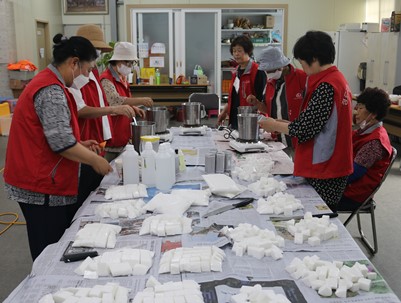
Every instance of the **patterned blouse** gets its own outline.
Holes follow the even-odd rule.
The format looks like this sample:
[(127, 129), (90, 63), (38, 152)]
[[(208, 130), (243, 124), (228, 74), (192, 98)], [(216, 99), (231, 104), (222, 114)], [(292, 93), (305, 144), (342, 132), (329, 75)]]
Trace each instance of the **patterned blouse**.
[[(298, 142), (301, 144), (313, 138), (320, 133), (330, 117), (334, 103), (334, 89), (330, 84), (322, 82), (313, 93), (310, 101), (306, 109), (300, 113), (299, 117), (291, 123), (289, 125), (289, 135), (298, 138)], [(307, 178), (307, 181), (311, 184), (327, 205), (334, 211), (335, 211), (345, 189), (347, 182), (347, 176), (337, 178), (323, 179)]]
[[(75, 145), (77, 142), (70, 125), (71, 115), (63, 89), (58, 85), (52, 85), (43, 88), (36, 93), (34, 99), (34, 104), (35, 110), (43, 127), (44, 133), (47, 141), (51, 149), (56, 153), (62, 152)], [(7, 184), (5, 186), (9, 199), (22, 203), (41, 205), (45, 204), (45, 194), (27, 190)], [(59, 196), (49, 195), (49, 206), (59, 206), (68, 205), (76, 203), (76, 196)], [(61, 81), (61, 76), (53, 66), (49, 65), (48, 67), (58, 76)]]

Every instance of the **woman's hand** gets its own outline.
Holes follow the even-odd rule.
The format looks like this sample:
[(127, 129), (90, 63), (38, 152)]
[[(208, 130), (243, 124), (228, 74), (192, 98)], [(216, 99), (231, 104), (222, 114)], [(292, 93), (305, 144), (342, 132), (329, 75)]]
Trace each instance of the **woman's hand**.
[(103, 175), (103, 176), (108, 174), (108, 173), (113, 171), (113, 170), (108, 161), (102, 157), (98, 156), (97, 155), (93, 162), (92, 167), (98, 174)]
[(131, 106), (127, 105), (118, 105), (116, 106), (112, 106), (112, 111), (114, 115), (123, 115), (129, 118), (130, 119), (132, 119), (133, 116), (134, 118), (136, 114), (134, 110)]
[(85, 140), (87, 141), (82, 141), (80, 142), (83, 146), (96, 153), (96, 154), (100, 154), (103, 150), (103, 149), (96, 140)]
[(134, 109), (135, 114), (134, 116), (138, 115), (142, 118), (145, 118), (146, 116), (146, 115), (145, 111), (135, 106), (132, 106), (133, 111)]
[(153, 105), (153, 100), (149, 97), (142, 97), (139, 99), (141, 99), (138, 105), (144, 105), (146, 107), (152, 107)]
[(227, 118), (227, 114), (224, 110), (223, 112), (219, 114), (217, 122), (217, 125), (222, 125), (226, 119)]
[(256, 105), (260, 102), (259, 101), (255, 96), (251, 94), (252, 95), (248, 95), (246, 101), (250, 104), (254, 106), (258, 106)]
[(273, 132), (277, 131), (276, 126), (276, 120), (270, 117), (266, 117), (266, 118), (258, 122), (259, 126), (265, 130), (265, 131), (269, 132)]

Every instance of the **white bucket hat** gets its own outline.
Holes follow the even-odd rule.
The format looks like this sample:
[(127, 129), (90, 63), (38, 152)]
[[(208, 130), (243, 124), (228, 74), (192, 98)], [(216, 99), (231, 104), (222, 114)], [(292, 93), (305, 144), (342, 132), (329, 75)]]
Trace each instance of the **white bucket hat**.
[(290, 63), (290, 59), (284, 56), (281, 49), (282, 48), (269, 46), (263, 50), (259, 56), (259, 70), (269, 71), (273, 71), (288, 65)]
[(129, 61), (138, 60), (136, 49), (136, 48), (132, 43), (126, 42), (117, 42), (114, 47), (113, 55), (110, 59), (110, 61)]

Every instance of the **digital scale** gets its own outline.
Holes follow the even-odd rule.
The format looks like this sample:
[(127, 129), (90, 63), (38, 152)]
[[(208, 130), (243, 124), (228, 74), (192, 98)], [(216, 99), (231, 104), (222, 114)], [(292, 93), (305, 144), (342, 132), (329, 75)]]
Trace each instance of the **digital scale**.
[(181, 126), (179, 129), (179, 135), (186, 136), (201, 136), (205, 135), (207, 130), (207, 126), (203, 125), (205, 126)]
[(155, 133), (157, 134), (155, 135), (160, 137), (160, 143), (169, 142), (173, 141), (172, 140), (172, 134), (168, 129), (164, 132), (160, 133)]
[(256, 142), (251, 142), (235, 140), (230, 140), (229, 145), (232, 148), (241, 153), (254, 152), (262, 152), (267, 150), (268, 146), (260, 141)]

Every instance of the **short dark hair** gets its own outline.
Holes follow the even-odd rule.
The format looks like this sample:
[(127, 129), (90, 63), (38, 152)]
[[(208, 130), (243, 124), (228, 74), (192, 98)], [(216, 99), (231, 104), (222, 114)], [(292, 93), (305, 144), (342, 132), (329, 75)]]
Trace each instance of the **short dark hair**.
[(88, 39), (79, 36), (75, 36), (68, 38), (60, 34), (56, 34), (53, 39), (54, 44), (53, 49), (53, 64), (58, 65), (64, 62), (71, 57), (78, 57), (80, 61), (85, 61), (89, 62), (94, 60), (97, 58), (97, 54), (96, 49)]
[(391, 104), (388, 94), (383, 90), (376, 87), (372, 88), (368, 87), (356, 98), (358, 104), (359, 103), (365, 105), (366, 109), (371, 113), (376, 115), (376, 120), (382, 121), (387, 114), (389, 108)]
[(334, 44), (331, 37), (327, 33), (320, 31), (308, 31), (305, 35), (298, 39), (293, 49), (294, 58), (304, 60), (310, 66), (316, 58), (321, 66), (328, 64), (332, 64), (335, 59), (335, 49)]
[(230, 49), (231, 56), (233, 53), (233, 48), (236, 46), (242, 46), (245, 52), (246, 53), (250, 56), (252, 56), (254, 47), (252, 42), (250, 38), (246, 35), (241, 35), (234, 38), (235, 39), (231, 42)]

